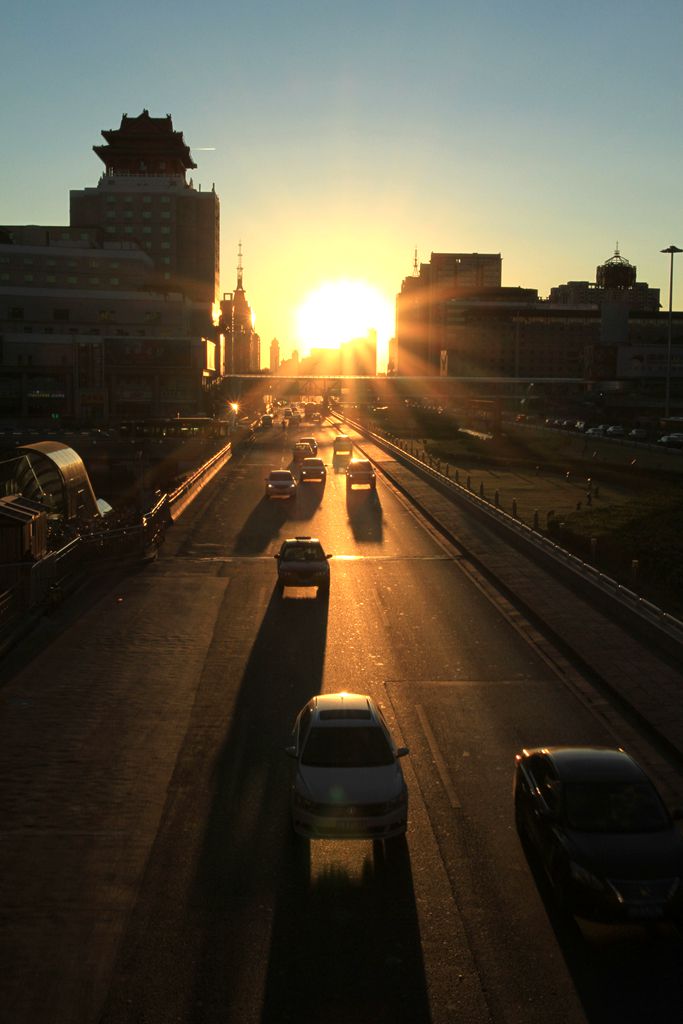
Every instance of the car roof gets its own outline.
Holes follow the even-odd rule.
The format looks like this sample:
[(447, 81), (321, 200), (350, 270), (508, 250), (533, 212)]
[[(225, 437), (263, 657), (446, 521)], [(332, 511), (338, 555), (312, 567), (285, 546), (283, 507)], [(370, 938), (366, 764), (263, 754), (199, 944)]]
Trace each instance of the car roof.
[(283, 542), (283, 544), (298, 544), (296, 543), (305, 544), (312, 543), (319, 544), (320, 542), (317, 537), (309, 536), (299, 536), (292, 538), (286, 538)]
[(306, 457), (303, 461), (303, 465), (315, 466), (316, 467), (323, 466), (324, 464), (323, 460), (318, 457)]
[(279, 469), (275, 470), (271, 470), (269, 476), (276, 478), (284, 478), (285, 476), (293, 479), (293, 475), (290, 470), (286, 469)]
[(317, 724), (333, 726), (343, 723), (347, 725), (351, 722), (361, 724), (374, 721), (376, 716), (374, 703), (368, 695), (354, 693), (341, 692), (330, 694), (319, 694), (310, 701)]
[(526, 755), (543, 754), (550, 759), (561, 781), (642, 781), (647, 778), (646, 774), (633, 758), (621, 749), (595, 746), (591, 747), (559, 746), (540, 748), (525, 751)]

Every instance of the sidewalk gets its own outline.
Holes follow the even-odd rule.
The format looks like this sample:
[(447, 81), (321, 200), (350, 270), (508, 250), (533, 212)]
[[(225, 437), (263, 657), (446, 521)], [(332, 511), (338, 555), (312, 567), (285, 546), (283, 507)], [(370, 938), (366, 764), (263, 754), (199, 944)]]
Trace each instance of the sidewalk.
[(400, 489), (416, 502), (444, 529), (471, 560), (499, 583), (532, 618), (543, 624), (557, 642), (594, 675), (601, 684), (627, 706), (668, 752), (669, 766), (665, 773), (669, 789), (680, 804), (683, 799), (683, 675), (670, 663), (561, 582), (494, 531), (478, 513), (448, 499), (427, 481), (393, 459), (374, 443), (361, 440), (359, 446)]

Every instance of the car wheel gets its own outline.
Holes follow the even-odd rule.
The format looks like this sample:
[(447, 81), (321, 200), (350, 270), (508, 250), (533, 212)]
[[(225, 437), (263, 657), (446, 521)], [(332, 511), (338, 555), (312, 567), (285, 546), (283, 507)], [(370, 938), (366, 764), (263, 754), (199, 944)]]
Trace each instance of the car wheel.
[(276, 591), (279, 596), (282, 596), (284, 591), (284, 584), (282, 581), (278, 580), (276, 584)]
[(330, 589), (330, 585), (328, 584), (326, 585), (322, 585), (318, 587), (317, 596), (320, 599), (325, 599), (329, 598)]

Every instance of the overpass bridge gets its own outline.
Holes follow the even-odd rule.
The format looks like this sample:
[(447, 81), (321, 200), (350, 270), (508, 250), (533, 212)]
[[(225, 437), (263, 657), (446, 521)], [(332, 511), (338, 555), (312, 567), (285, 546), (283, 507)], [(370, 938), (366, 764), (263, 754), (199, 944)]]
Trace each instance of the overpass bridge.
[(227, 375), (212, 385), (213, 395), (221, 402), (238, 402), (243, 405), (255, 402), (260, 405), (264, 396), (284, 399), (309, 396), (321, 396), (325, 399), (333, 398), (345, 404), (360, 405), (388, 405), (409, 400), (459, 407), (474, 401), (495, 401), (510, 409), (519, 409), (522, 400), (529, 404), (558, 399), (579, 400), (599, 385), (583, 378), (515, 377), (477, 377), (370, 375), (275, 375), (256, 373)]

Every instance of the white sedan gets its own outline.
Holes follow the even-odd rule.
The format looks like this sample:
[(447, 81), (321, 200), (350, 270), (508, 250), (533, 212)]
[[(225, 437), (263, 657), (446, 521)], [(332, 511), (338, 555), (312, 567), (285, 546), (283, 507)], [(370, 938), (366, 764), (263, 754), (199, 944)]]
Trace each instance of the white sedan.
[(396, 747), (380, 708), (368, 695), (341, 692), (314, 696), (302, 709), (295, 722), (291, 746), (286, 748), (287, 753), (296, 763), (291, 792), (291, 815), (294, 834), (311, 839), (368, 839), (377, 840), (402, 839), (407, 829), (408, 794), (399, 760), (409, 752), (407, 747)]

